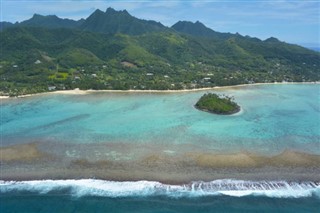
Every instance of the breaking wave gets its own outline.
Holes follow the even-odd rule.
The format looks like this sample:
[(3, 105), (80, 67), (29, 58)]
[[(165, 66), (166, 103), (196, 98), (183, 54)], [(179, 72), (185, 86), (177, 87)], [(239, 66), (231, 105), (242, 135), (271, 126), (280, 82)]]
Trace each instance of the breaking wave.
[(76, 197), (91, 196), (114, 197), (151, 196), (186, 197), (217, 196), (224, 195), (236, 197), (249, 196), (261, 196), (277, 198), (293, 198), (310, 197), (315, 196), (320, 199), (320, 182), (298, 182), (276, 181), (248, 181), (228, 179), (216, 180), (209, 182), (197, 181), (181, 185), (175, 185), (163, 184), (159, 182), (147, 181), (129, 181), (125, 182), (109, 181), (93, 179), (81, 179), (79, 180), (44, 180), (22, 181), (0, 181), (0, 190), (1, 194), (12, 193), (37, 193), (42, 194), (59, 193), (69, 194)]

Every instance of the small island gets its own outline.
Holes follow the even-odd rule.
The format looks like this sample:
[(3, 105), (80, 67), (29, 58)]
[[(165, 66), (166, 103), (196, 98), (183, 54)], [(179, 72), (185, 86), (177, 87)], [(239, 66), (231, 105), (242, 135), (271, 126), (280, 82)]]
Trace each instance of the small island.
[(195, 105), (195, 109), (196, 108), (203, 111), (222, 115), (229, 115), (234, 114), (240, 111), (240, 106), (236, 103), (233, 100), (233, 98), (226, 96), (218, 96), (217, 94), (211, 93), (206, 93), (201, 97)]

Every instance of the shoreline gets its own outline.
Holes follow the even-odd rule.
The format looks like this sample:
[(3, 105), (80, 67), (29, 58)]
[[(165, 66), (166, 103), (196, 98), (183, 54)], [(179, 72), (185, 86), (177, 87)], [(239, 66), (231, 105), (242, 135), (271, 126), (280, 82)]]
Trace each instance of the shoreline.
[(242, 111), (241, 107), (237, 107), (235, 110), (225, 113), (220, 113), (204, 109), (202, 109), (198, 107), (195, 105), (194, 106), (197, 110), (213, 114), (218, 115), (236, 115)]
[(298, 84), (296, 85), (303, 84), (320, 84), (320, 82), (316, 81), (317, 82), (284, 82), (264, 83), (244, 84), (225, 86), (221, 86), (209, 87), (193, 89), (171, 90), (91, 90), (93, 89), (85, 90), (81, 90), (77, 88), (73, 90), (60, 90), (49, 92), (38, 93), (22, 95), (13, 97), (8, 96), (0, 95), (0, 100), (4, 99), (23, 98), (41, 95), (56, 94), (77, 95), (84, 95), (92, 93), (175, 93), (194, 92), (212, 90), (234, 89), (248, 86), (271, 85), (293, 85)]

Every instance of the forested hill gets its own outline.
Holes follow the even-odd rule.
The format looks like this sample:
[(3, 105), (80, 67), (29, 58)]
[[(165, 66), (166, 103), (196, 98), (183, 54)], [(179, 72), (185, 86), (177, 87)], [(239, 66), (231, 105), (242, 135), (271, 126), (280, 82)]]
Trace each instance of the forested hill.
[(76, 21), (69, 19), (62, 19), (54, 15), (43, 16), (38, 14), (34, 14), (32, 18), (28, 20), (27, 20), (15, 25), (27, 27), (35, 27), (54, 28), (76, 28), (80, 26), (84, 21), (84, 19), (78, 20), (80, 21)]
[(30, 19), (20, 23), (13, 24), (6, 22), (1, 23), (0, 43), (2, 50), (0, 57), (0, 90), (2, 94), (14, 95), (46, 91), (50, 90), (79, 88), (84, 89), (171, 89), (194, 88), (259, 82), (290, 81), (320, 81), (320, 54), (302, 47), (282, 42), (275, 38), (270, 38), (264, 41), (240, 34), (220, 33), (208, 28), (204, 24), (181, 21), (169, 28), (157, 22), (138, 19), (132, 16), (126, 11), (116, 11), (109, 7), (105, 12), (97, 10), (86, 19), (75, 21), (68, 19), (62, 19), (56, 16), (47, 16), (35, 15)]
[(85, 30), (89, 31), (109, 34), (122, 33), (132, 35), (137, 35), (146, 33), (151, 32), (162, 31), (166, 29), (162, 24), (154, 21), (141, 20), (130, 15), (126, 10), (120, 11), (116, 11), (111, 8), (109, 8), (104, 12), (98, 9), (92, 14), (88, 17), (80, 27), (81, 30)]
[(224, 33), (216, 32), (213, 30), (207, 27), (202, 23), (198, 21), (197, 21), (194, 23), (193, 23), (189, 21), (179, 21), (171, 27), (173, 29), (179, 32), (187, 34), (194, 36), (208, 37), (209, 38), (225, 39), (238, 36), (238, 34)]

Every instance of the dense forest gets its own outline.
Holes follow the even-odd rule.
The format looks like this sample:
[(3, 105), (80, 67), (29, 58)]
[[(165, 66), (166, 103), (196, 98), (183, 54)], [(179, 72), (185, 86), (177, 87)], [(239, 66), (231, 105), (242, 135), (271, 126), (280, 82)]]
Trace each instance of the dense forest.
[(1, 47), (0, 64), (0, 94), (13, 96), (31, 93), (79, 88), (84, 89), (112, 89), (116, 90), (139, 89), (145, 90), (152, 89), (166, 90), (171, 89), (195, 88), (263, 82), (280, 82), (284, 81), (307, 82), (320, 80), (320, 53), (295, 45), (282, 42), (275, 38), (270, 38), (263, 41), (257, 38), (228, 33), (220, 33), (208, 28), (199, 22), (180, 21), (170, 28), (163, 26), (160, 22), (142, 20), (132, 16), (126, 11), (118, 11), (108, 8), (105, 12), (97, 10), (87, 18), (77, 21), (51, 16), (34, 15), (31, 19), (15, 24), (4, 22), (0, 22), (0, 43)]

